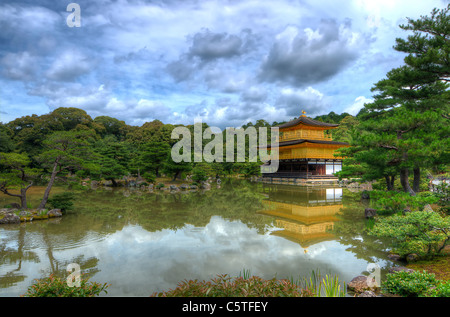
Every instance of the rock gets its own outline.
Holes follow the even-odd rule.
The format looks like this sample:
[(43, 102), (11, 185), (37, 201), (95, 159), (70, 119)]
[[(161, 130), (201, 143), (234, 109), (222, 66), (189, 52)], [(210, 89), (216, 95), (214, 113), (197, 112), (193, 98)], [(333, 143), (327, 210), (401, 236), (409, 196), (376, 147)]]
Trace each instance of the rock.
[(377, 213), (376, 209), (370, 208), (365, 208), (365, 211), (364, 212), (365, 218), (372, 218), (376, 216), (377, 214)]
[(362, 293), (365, 291), (372, 291), (376, 289), (377, 288), (375, 285), (371, 285), (371, 281), (369, 281), (369, 277), (365, 276), (358, 276), (354, 278), (347, 284), (347, 289), (351, 291), (360, 294), (358, 293)]
[(20, 209), (21, 207), (21, 205), (17, 203), (11, 203), (10, 205), (12, 209)]
[(405, 209), (404, 207), (403, 214), (411, 212), (411, 209), (408, 205)]
[(376, 293), (372, 291), (364, 291), (364, 292), (358, 295), (357, 297), (377, 297)]
[(404, 271), (412, 273), (413, 271), (414, 273), (414, 270), (406, 267), (400, 266), (398, 267), (393, 267), (389, 268), (388, 273), (392, 273)]
[(178, 190), (178, 187), (174, 185), (171, 185), (169, 186), (170, 190)]
[(413, 253), (412, 254), (408, 254), (406, 257), (406, 261), (409, 262), (414, 262), (418, 260), (419, 260), (419, 256), (417, 254)]
[(186, 184), (181, 184), (180, 187), (180, 189), (185, 190), (189, 189), (189, 186)]
[(401, 256), (397, 254), (390, 254), (387, 256), (390, 260), (395, 261), (399, 261), (401, 260)]
[(31, 216), (31, 213), (29, 211), (23, 210), (19, 212), (19, 217), (26, 217)]
[(434, 211), (430, 205), (431, 204), (428, 204), (424, 206), (423, 211), (430, 212), (434, 212)]
[(210, 184), (206, 182), (202, 182), (201, 186), (200, 187), (201, 189), (208, 190), (212, 187), (211, 186)]
[(50, 218), (55, 217), (62, 217), (62, 214), (61, 209), (53, 209), (47, 212), (47, 216)]
[(7, 213), (0, 215), (0, 224), (11, 224), (20, 223), (20, 217), (17, 215), (13, 213)]
[(194, 185), (190, 185), (189, 188), (190, 189), (194, 190), (198, 189), (198, 186)]
[(363, 190), (361, 196), (362, 199), (370, 199), (370, 196), (369, 191), (365, 190)]
[(114, 183), (110, 180), (105, 180), (104, 182), (103, 180), (103, 185), (106, 186), (112, 186), (113, 184)]

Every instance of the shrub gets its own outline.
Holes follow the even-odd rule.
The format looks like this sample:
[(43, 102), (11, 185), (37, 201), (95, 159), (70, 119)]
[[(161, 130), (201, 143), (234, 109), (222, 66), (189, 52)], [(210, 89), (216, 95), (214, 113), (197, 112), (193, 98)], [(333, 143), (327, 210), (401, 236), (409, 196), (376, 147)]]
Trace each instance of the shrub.
[(75, 194), (71, 192), (62, 192), (64, 193), (59, 193), (54, 195), (50, 198), (48, 200), (49, 205), (53, 208), (59, 209), (63, 212), (65, 212), (72, 209), (73, 207), (73, 201), (75, 198)]
[(160, 183), (156, 185), (156, 188), (159, 189), (165, 187), (165, 184), (164, 183)]
[(210, 281), (186, 280), (180, 282), (176, 288), (165, 292), (154, 293), (150, 296), (157, 297), (318, 297), (322, 296), (331, 297), (341, 297), (345, 296), (345, 292), (341, 291), (340, 284), (337, 277), (329, 277), (328, 275), (323, 278), (313, 272), (312, 277), (308, 280), (306, 279), (301, 283), (286, 279), (278, 279), (274, 278), (269, 280), (263, 279), (257, 276), (250, 276), (249, 272), (244, 272), (244, 276), (233, 278), (226, 274), (220, 275)]
[(421, 256), (433, 256), (438, 254), (443, 249), (450, 239), (450, 217), (443, 217), (439, 214), (434, 212), (420, 211), (406, 213), (405, 215), (397, 214), (377, 219), (373, 228), (369, 230), (369, 234), (381, 237), (388, 237), (394, 239), (394, 251), (403, 257), (411, 253), (415, 253)]
[(150, 296), (157, 297), (256, 297), (310, 297), (314, 294), (306, 290), (302, 290), (295, 284), (287, 280), (278, 280), (274, 278), (270, 280), (266, 280), (256, 276), (247, 278), (241, 277), (233, 278), (226, 274), (218, 276), (210, 281), (186, 280), (180, 282), (176, 288), (165, 292), (154, 293)]
[(106, 288), (110, 286), (106, 284), (101, 284), (94, 282), (88, 282), (88, 279), (81, 279), (81, 283), (79, 287), (75, 286), (69, 286), (66, 281), (51, 274), (48, 278), (36, 279), (34, 283), (29, 287), (27, 291), (22, 297), (92, 297), (100, 295), (103, 292), (107, 293)]
[(198, 183), (200, 183), (207, 180), (208, 178), (207, 172), (203, 169), (200, 167), (195, 167), (193, 170), (193, 174), (191, 179), (195, 182)]
[(440, 283), (435, 287), (428, 289), (425, 294), (426, 297), (450, 297), (450, 281), (445, 281), (447, 282), (442, 282)]
[(436, 279), (434, 274), (425, 271), (421, 272), (417, 271), (413, 272), (399, 271), (387, 275), (386, 279), (382, 284), (383, 290), (389, 293), (399, 295), (405, 297), (450, 297), (450, 281), (440, 281)]
[(420, 193), (416, 196), (412, 196), (408, 193), (403, 192), (387, 191), (372, 191), (370, 195), (372, 204), (374, 208), (381, 209), (379, 215), (384, 213), (391, 214), (401, 212), (408, 208), (412, 210), (421, 210), (427, 204), (433, 204), (439, 201), (439, 198), (435, 195), (424, 194)]
[(156, 175), (154, 173), (150, 172), (146, 172), (141, 176), (149, 183), (154, 183), (156, 179)]

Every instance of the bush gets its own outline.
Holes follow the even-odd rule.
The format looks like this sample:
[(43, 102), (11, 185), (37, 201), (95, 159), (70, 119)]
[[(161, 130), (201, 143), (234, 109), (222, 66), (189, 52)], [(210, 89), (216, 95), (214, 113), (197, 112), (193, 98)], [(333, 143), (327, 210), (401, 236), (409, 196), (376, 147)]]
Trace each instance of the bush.
[(200, 167), (195, 167), (193, 170), (192, 180), (197, 183), (200, 183), (207, 180), (208, 178), (207, 172), (203, 169)]
[(94, 282), (90, 282), (86, 279), (81, 279), (81, 283), (79, 287), (67, 285), (67, 281), (50, 274), (49, 278), (36, 279), (34, 284), (29, 287), (27, 291), (22, 297), (92, 297), (100, 295), (101, 291), (107, 293), (106, 288), (110, 286), (106, 284), (101, 284)]
[(156, 179), (156, 175), (154, 173), (150, 172), (146, 172), (141, 176), (149, 183), (154, 183)]
[(426, 297), (450, 297), (450, 281), (446, 281), (448, 282), (443, 282), (439, 283), (436, 287), (428, 289), (426, 293), (425, 294)]
[(443, 249), (450, 239), (450, 217), (443, 217), (439, 214), (435, 212), (421, 211), (409, 212), (404, 215), (397, 214), (377, 219), (375, 224), (371, 230), (369, 230), (369, 234), (382, 237), (394, 238), (393, 251), (404, 257), (411, 253), (415, 253), (421, 256), (433, 256), (438, 254)]
[(73, 201), (75, 198), (75, 194), (71, 192), (64, 192), (62, 193), (56, 194), (52, 196), (52, 197), (48, 199), (48, 204), (53, 208), (57, 209), (61, 209), (62, 213), (72, 209), (73, 207)]
[(341, 291), (340, 284), (337, 277), (321, 276), (314, 271), (310, 279), (304, 279), (304, 281), (295, 282), (292, 280), (274, 278), (269, 280), (263, 279), (257, 276), (250, 276), (250, 274), (244, 272), (244, 276), (233, 278), (227, 275), (218, 275), (218, 277), (210, 281), (186, 280), (178, 284), (177, 288), (164, 292), (154, 293), (150, 296), (157, 297), (319, 297), (323, 296), (328, 297), (345, 297), (345, 292)]
[(439, 199), (436, 195), (425, 193), (420, 193), (415, 196), (412, 196), (408, 193), (403, 192), (387, 191), (381, 191), (375, 190), (370, 193), (370, 197), (374, 208), (381, 209), (379, 214), (391, 214), (399, 212), (403, 212), (405, 209), (409, 208), (412, 210), (421, 210), (425, 205), (429, 204), (433, 204), (439, 201)]
[(166, 292), (154, 293), (150, 296), (157, 297), (256, 297), (311, 297), (314, 295), (310, 291), (301, 289), (295, 284), (287, 280), (279, 280), (275, 279), (267, 280), (254, 276), (247, 278), (241, 277), (233, 278), (225, 274), (226, 275), (218, 275), (218, 277), (210, 281), (186, 280), (179, 283), (177, 287)]
[(399, 271), (387, 275), (386, 280), (382, 284), (383, 290), (391, 294), (399, 295), (405, 297), (420, 297), (425, 296), (428, 290), (438, 285), (438, 281), (436, 280), (435, 275), (431, 273), (427, 273), (426, 271), (421, 272), (417, 271), (415, 272)]

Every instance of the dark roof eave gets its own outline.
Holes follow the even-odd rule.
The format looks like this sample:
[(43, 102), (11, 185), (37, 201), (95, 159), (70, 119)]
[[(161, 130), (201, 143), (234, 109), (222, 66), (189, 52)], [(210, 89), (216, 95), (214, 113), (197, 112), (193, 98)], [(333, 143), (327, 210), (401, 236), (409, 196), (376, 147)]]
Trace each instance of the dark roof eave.
[(322, 127), (329, 128), (334, 128), (339, 126), (339, 124), (332, 124), (319, 121), (307, 117), (303, 117), (301, 116), (298, 118), (285, 123), (275, 127), (282, 128), (286, 128), (298, 125), (298, 124), (302, 124), (310, 126)]
[[(318, 140), (298, 139), (296, 140), (280, 142), (277, 147), (281, 147), (293, 145), (305, 143), (305, 142), (310, 143), (320, 144), (339, 145), (346, 146), (350, 144), (343, 142), (334, 141)], [(271, 148), (272, 146), (273, 145), (268, 145), (267, 148)]]

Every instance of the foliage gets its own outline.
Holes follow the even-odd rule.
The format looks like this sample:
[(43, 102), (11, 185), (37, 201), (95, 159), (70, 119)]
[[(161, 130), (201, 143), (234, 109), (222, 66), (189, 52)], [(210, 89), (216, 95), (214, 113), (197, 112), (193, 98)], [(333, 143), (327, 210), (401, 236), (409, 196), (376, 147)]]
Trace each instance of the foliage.
[(433, 204), (437, 202), (439, 198), (433, 195), (426, 195), (420, 194), (416, 196), (412, 196), (405, 192), (387, 191), (375, 190), (370, 192), (371, 201), (375, 208), (381, 209), (380, 212), (383, 213), (391, 213), (402, 212), (406, 209), (415, 210), (421, 210), (427, 204)]
[(73, 207), (73, 201), (75, 198), (75, 194), (72, 192), (62, 192), (64, 193), (59, 193), (54, 195), (50, 198), (48, 200), (49, 205), (53, 208), (59, 209), (63, 212), (65, 212), (72, 209)]
[(202, 181), (206, 181), (208, 178), (207, 171), (206, 173), (205, 169), (200, 166), (196, 166), (193, 170), (192, 180), (197, 183), (201, 183)]
[[(341, 154), (346, 157), (340, 177), (359, 176), (363, 175), (365, 179), (376, 179), (385, 178), (388, 190), (392, 190), (395, 176), (399, 175), (403, 190), (414, 196), (420, 189), (421, 179), (421, 170), (429, 168), (438, 168), (449, 163), (448, 149), (450, 140), (448, 136), (450, 132), (448, 123), (449, 103), (449, 66), (448, 55), (450, 50), (449, 41), (450, 5), (441, 10), (434, 9), (430, 17), (424, 16), (417, 20), (408, 19), (408, 24), (400, 26), (404, 30), (413, 31), (414, 34), (405, 39), (397, 39), (396, 50), (408, 54), (404, 60), (406, 64), (388, 72), (385, 78), (376, 83), (372, 89), (374, 101), (364, 105), (363, 111), (357, 117), (359, 121), (354, 131), (349, 131), (351, 148), (343, 149)], [(414, 175), (412, 187), (409, 182), (409, 176), (412, 170)]]
[(287, 280), (278, 280), (274, 278), (270, 280), (265, 280), (256, 276), (245, 278), (241, 277), (233, 278), (225, 274), (226, 275), (220, 275), (210, 281), (186, 280), (179, 283), (177, 287), (166, 292), (155, 293), (150, 296), (163, 297), (311, 297), (314, 295), (307, 290), (302, 290), (296, 285)]
[(254, 162), (250, 162), (245, 164), (243, 169), (242, 171), (245, 177), (257, 176), (261, 175), (261, 167), (260, 167), (262, 163)]
[(100, 295), (103, 292), (107, 293), (106, 288), (110, 286), (107, 283), (101, 284), (94, 282), (89, 282), (88, 279), (81, 279), (81, 283), (79, 287), (75, 286), (69, 286), (66, 281), (53, 275), (48, 276), (50, 277), (35, 280), (35, 283), (29, 287), (27, 291), (23, 296), (26, 297), (92, 297)]
[(150, 172), (145, 172), (142, 176), (148, 183), (152, 183), (155, 182), (156, 178), (156, 175), (154, 173)]
[(154, 293), (150, 296), (159, 297), (318, 297), (322, 296), (327, 297), (341, 297), (345, 296), (345, 292), (341, 291), (339, 282), (337, 277), (331, 277), (327, 275), (323, 278), (313, 272), (310, 282), (305, 282), (301, 283), (286, 279), (278, 279), (274, 278), (269, 280), (263, 279), (257, 276), (250, 276), (249, 272), (244, 272), (244, 276), (233, 278), (226, 274), (220, 275), (209, 281), (187, 280), (180, 282), (176, 288), (165, 292)]
[(377, 219), (376, 223), (369, 233), (380, 237), (388, 237), (393, 239), (394, 252), (398, 253), (402, 257), (412, 253), (416, 253), (420, 256), (434, 256), (440, 253), (450, 239), (450, 217), (443, 217), (439, 214), (435, 212), (423, 211), (409, 212), (403, 215), (397, 214)]
[(406, 297), (450, 297), (450, 281), (443, 281), (436, 279), (435, 274), (424, 271), (416, 271), (412, 272), (404, 271), (398, 271), (387, 275), (386, 279), (382, 284), (383, 291), (394, 294)]
[(436, 286), (429, 289), (427, 291), (425, 294), (426, 297), (450, 297), (450, 281), (446, 281), (448, 282), (442, 282), (437, 284)]
[[(431, 273), (417, 271), (411, 272), (403, 271), (399, 271), (393, 273), (387, 274), (386, 280), (382, 282), (382, 287), (383, 291), (394, 294), (406, 297), (419, 297), (426, 296), (427, 292), (430, 288), (438, 286), (438, 281), (436, 280), (435, 275)], [(436, 295), (440, 294), (441, 292), (445, 292), (445, 287), (441, 289), (433, 291), (433, 294)]]
[[(17, 197), (21, 199), (21, 207), (27, 209), (26, 192), (33, 184), (33, 182), (39, 174), (40, 170), (30, 167), (31, 161), (29, 157), (24, 153), (0, 153), (0, 191), (7, 195)], [(20, 189), (20, 194), (15, 194), (10, 192), (11, 189)]]

